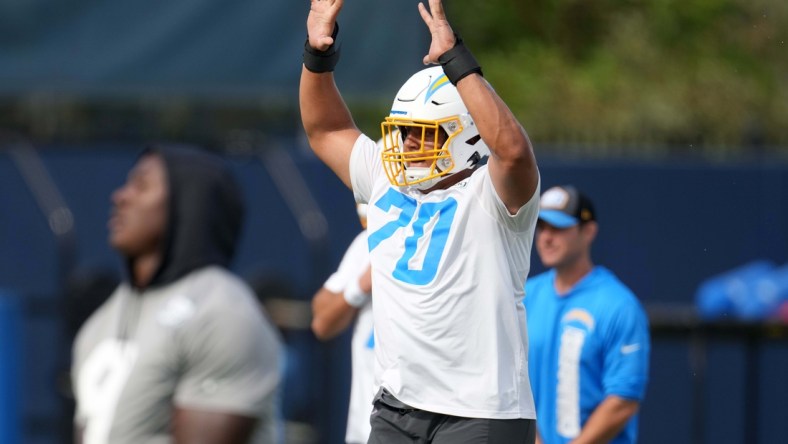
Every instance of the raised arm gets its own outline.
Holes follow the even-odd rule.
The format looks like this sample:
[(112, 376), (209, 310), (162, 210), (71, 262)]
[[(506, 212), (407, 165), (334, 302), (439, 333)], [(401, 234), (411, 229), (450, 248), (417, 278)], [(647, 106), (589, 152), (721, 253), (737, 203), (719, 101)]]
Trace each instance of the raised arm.
[(300, 83), (299, 100), (302, 123), (310, 145), (316, 155), (350, 188), (349, 163), (351, 150), (360, 133), (334, 82), (333, 65), (336, 61), (336, 56), (331, 57), (338, 48), (335, 39), (336, 19), (344, 0), (312, 0), (307, 22), (308, 37)]
[[(491, 151), (491, 158), (488, 163), (489, 172), (497, 193), (512, 214), (516, 213), (535, 193), (538, 182), (538, 171), (531, 143), (526, 133), (509, 108), (480, 74), (480, 70), (470, 69), (468, 74), (456, 81), (456, 86), (463, 101), (477, 126), (479, 133)], [(441, 0), (429, 0), (429, 11), (421, 2), (418, 6), (420, 13), (432, 36), (432, 40), (429, 52), (423, 59), (425, 64), (437, 64), (443, 62), (446, 70), (446, 53), (454, 48), (457, 41), (454, 33), (446, 17)], [(455, 62), (471, 68), (473, 64), (467, 64), (467, 55), (475, 63), (470, 53), (460, 54)]]

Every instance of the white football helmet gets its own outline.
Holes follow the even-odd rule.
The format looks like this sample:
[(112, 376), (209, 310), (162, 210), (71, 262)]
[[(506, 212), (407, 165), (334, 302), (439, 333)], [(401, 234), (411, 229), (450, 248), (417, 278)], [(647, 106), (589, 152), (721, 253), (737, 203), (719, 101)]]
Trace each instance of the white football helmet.
[[(447, 176), (476, 166), (481, 160), (489, 155), (489, 149), (481, 138), (475, 125), (455, 86), (451, 84), (439, 65), (417, 72), (401, 87), (393, 103), (390, 115), (382, 122), (383, 144), (382, 158), (384, 169), (393, 186), (413, 186), (419, 189), (428, 189)], [(417, 150), (406, 151), (404, 142), (410, 134), (422, 142)]]

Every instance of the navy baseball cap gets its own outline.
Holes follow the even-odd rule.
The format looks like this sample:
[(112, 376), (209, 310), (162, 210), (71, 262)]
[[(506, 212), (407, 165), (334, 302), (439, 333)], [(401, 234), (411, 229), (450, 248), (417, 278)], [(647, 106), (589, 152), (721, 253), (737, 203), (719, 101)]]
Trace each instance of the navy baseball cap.
[(595, 212), (592, 204), (589, 198), (581, 193), (573, 185), (562, 185), (553, 187), (544, 192), (540, 199), (540, 204), (539, 219), (556, 228), (568, 228), (576, 225), (581, 222), (585, 222), (596, 220)]

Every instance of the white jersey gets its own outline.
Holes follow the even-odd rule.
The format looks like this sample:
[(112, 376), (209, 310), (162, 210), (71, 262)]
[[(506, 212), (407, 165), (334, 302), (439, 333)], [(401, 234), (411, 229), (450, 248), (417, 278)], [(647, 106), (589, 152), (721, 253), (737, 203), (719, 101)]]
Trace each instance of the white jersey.
[[(355, 323), (351, 344), (352, 374), (350, 399), (346, 435), (346, 443), (366, 443), (371, 432), (370, 419), (372, 408), (372, 402), (377, 389), (374, 378), (374, 346), (372, 305), (371, 300), (359, 309)], [(323, 287), (334, 293), (342, 293), (347, 286), (353, 279), (358, 280), (365, 271), (369, 265), (369, 254), (367, 244), (367, 231), (363, 231), (356, 236), (343, 257), (337, 271), (330, 276)]]
[(415, 189), (392, 187), (384, 174), (380, 157), (374, 141), (363, 135), (355, 142), (350, 163), (352, 186), (357, 202), (368, 202), (368, 242), (373, 273), (376, 370), (377, 381), (399, 400), (413, 407), (432, 412), (464, 417), (502, 419), (535, 418), (534, 404), (528, 376), (526, 328), (523, 303), (523, 285), (529, 270), (534, 229), (538, 212), (539, 188), (516, 215), (510, 215), (494, 188), (486, 166), (479, 167), (471, 176), (449, 188), (424, 194)]

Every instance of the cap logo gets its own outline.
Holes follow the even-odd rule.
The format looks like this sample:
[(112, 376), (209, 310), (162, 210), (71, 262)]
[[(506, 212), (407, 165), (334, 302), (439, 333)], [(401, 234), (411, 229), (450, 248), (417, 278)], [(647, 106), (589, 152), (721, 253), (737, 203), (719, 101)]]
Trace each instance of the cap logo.
[(552, 188), (544, 193), (542, 197), (540, 207), (548, 209), (555, 209), (562, 210), (566, 208), (569, 202), (570, 198), (569, 194), (564, 190), (560, 188)]

